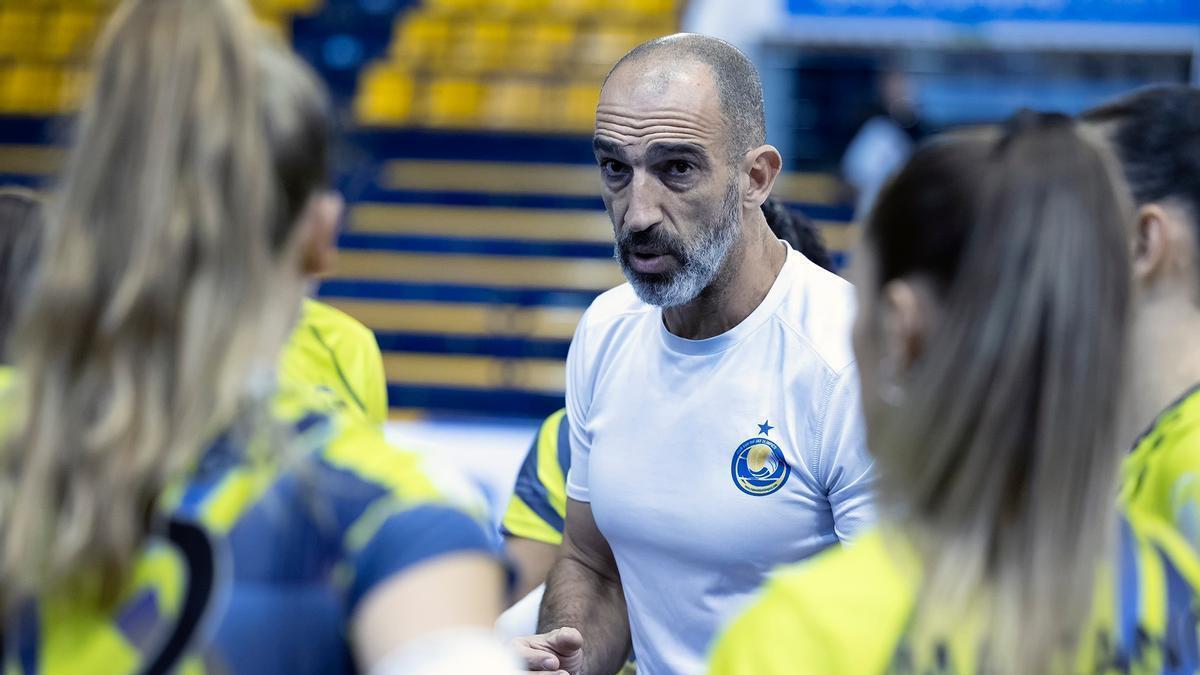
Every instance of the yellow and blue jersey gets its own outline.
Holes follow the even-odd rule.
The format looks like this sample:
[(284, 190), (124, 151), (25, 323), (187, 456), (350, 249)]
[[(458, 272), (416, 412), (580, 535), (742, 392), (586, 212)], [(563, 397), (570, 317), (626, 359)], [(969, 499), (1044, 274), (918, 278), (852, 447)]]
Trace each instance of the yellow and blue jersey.
[[(923, 567), (905, 536), (879, 528), (849, 546), (827, 552), (809, 562), (784, 568), (769, 582), (753, 605), (727, 628), (710, 655), (709, 675), (769, 675), (773, 673), (828, 675), (867, 675), (887, 673), (982, 673), (975, 658), (986, 646), (964, 621), (955, 634), (934, 639), (914, 639), (912, 628)], [(1185, 543), (1172, 531), (1154, 520), (1140, 516), (1121, 522), (1114, 564), (1100, 566), (1092, 610), (1077, 650), (1055, 673), (1194, 673), (1200, 665), (1197, 643), (1196, 593), (1200, 566)]]
[(1122, 501), (1167, 522), (1189, 542), (1195, 551), (1200, 552), (1200, 384), (1164, 410), (1151, 427), (1139, 440), (1123, 465), (1121, 496)]
[(428, 466), (419, 456), (386, 445), (381, 430), (354, 417), (314, 408), (303, 396), (280, 395), (275, 405), (277, 417), (286, 424), (286, 454), (264, 453), (263, 444), (242, 442), (237, 434), (227, 433), (212, 443), (187, 481), (166, 492), (160, 501), (164, 524), (144, 544), (125, 589), (113, 607), (102, 608), (67, 592), (26, 602), (6, 624), (0, 662), (3, 675), (174, 672), (186, 673), (354, 673), (347, 625), (359, 602), (379, 584), (410, 567), (443, 555), (463, 553), (497, 554), (497, 543), (487, 529), (485, 504), (469, 486)]
[(280, 378), (285, 387), (314, 387), (330, 395), (342, 406), (365, 416), (373, 424), (384, 424), (388, 410), (386, 380), (381, 352), (372, 331), (352, 317), (319, 301), (305, 299), (299, 322), (283, 351), (280, 364)]
[(562, 544), (566, 506), (566, 476), (570, 466), (569, 422), (563, 409), (550, 416), (543, 422), (517, 475), (513, 494), (502, 520), (501, 529), (504, 535), (539, 541), (556, 546)]

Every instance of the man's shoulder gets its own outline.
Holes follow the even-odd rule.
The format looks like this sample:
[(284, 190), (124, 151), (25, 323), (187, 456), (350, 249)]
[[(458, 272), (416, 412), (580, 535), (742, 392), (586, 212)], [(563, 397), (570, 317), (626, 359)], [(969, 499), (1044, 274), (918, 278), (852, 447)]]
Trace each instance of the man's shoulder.
[(790, 330), (791, 334), (815, 353), (834, 374), (840, 373), (854, 361), (851, 337), (855, 315), (856, 299), (854, 287), (844, 279), (799, 256), (799, 260), (795, 261), (796, 271), (792, 278), (793, 286), (776, 313), (776, 318)]

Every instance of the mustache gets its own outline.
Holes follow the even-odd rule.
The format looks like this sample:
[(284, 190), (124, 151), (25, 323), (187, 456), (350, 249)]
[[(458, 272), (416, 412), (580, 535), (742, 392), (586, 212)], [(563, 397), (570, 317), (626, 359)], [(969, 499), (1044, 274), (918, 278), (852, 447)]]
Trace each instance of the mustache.
[(623, 233), (616, 242), (617, 250), (622, 257), (629, 257), (635, 252), (646, 252), (661, 255), (671, 255), (681, 262), (687, 259), (686, 251), (676, 240), (665, 234), (657, 228), (647, 230)]

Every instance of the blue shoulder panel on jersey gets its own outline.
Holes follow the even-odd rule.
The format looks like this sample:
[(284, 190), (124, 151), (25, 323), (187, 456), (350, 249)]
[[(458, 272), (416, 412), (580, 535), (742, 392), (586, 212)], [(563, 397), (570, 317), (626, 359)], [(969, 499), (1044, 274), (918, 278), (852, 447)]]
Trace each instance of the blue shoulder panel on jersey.
[(564, 414), (560, 420), (557, 432), (557, 450), (558, 461), (564, 477), (568, 475), (571, 463), (570, 428), (569, 417)]

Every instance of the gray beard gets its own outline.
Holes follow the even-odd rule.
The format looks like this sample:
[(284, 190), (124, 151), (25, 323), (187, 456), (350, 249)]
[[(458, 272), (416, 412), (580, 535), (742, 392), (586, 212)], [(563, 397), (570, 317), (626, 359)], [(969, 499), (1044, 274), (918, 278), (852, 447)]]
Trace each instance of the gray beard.
[(690, 303), (712, 284), (721, 270), (738, 236), (740, 228), (740, 217), (736, 181), (728, 189), (720, 210), (715, 219), (706, 223), (700, 240), (685, 253), (679, 269), (664, 275), (643, 275), (630, 268), (621, 254), (618, 246), (614, 248), (614, 256), (620, 265), (625, 276), (641, 300), (648, 304), (665, 308), (680, 306)]

